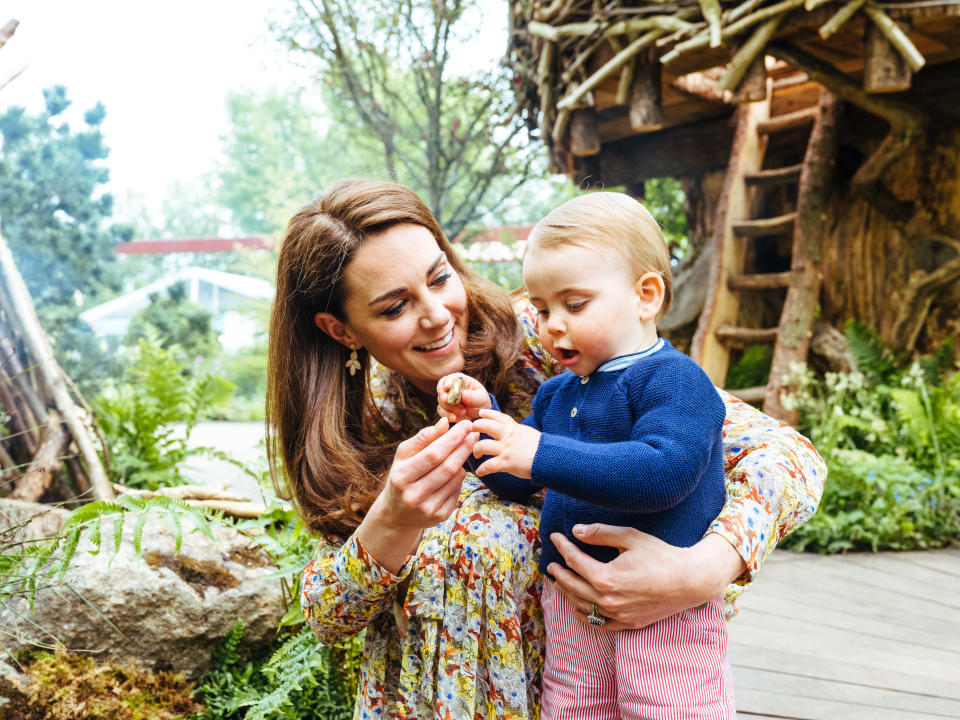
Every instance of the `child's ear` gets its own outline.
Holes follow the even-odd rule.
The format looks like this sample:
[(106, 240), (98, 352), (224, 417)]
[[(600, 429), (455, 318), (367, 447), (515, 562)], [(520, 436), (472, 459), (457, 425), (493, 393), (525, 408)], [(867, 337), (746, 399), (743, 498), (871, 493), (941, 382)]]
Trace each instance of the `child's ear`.
[(314, 317), (315, 325), (323, 332), (337, 342), (349, 347), (354, 346), (361, 347), (353, 334), (345, 324), (330, 313), (326, 312), (317, 312)]
[(654, 321), (663, 304), (665, 296), (665, 287), (663, 279), (659, 273), (650, 271), (644, 274), (636, 281), (634, 289), (637, 299), (638, 314), (641, 321)]

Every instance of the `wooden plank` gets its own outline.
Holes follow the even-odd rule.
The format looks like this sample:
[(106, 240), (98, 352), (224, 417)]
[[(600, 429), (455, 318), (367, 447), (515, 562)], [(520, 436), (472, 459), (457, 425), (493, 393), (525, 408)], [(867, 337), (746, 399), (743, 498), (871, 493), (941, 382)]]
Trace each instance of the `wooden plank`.
[(815, 700), (838, 701), (868, 708), (914, 712), (921, 716), (926, 715), (956, 718), (960, 716), (960, 701), (914, 693), (905, 693), (895, 689), (824, 679), (813, 679), (796, 675), (789, 675), (756, 668), (752, 669), (734, 668), (735, 687), (738, 692), (742, 689), (761, 690), (788, 695), (796, 695)]
[(834, 680), (871, 687), (895, 688), (905, 693), (937, 697), (960, 701), (960, 685), (952, 680), (944, 681), (931, 678), (923, 674), (914, 672), (906, 666), (893, 670), (886, 670), (871, 666), (851, 662), (845, 659), (841, 648), (825, 648), (815, 654), (801, 652), (789, 647), (777, 646), (771, 647), (771, 643), (751, 644), (731, 633), (730, 640), (730, 658), (734, 668), (740, 668), (742, 672), (756, 669), (776, 671), (783, 674), (823, 680)]
[(771, 134), (781, 132), (792, 129), (811, 125), (819, 112), (818, 108), (814, 106), (783, 115), (772, 117), (758, 125), (757, 131), (764, 134)]
[[(934, 564), (925, 564), (923, 558), (924, 553), (912, 553), (908, 555), (899, 553), (884, 553), (873, 556), (848, 555), (843, 559), (852, 565), (888, 573), (893, 576), (911, 581), (919, 586), (930, 589), (935, 588), (960, 597), (960, 573), (952, 573)], [(950, 561), (960, 568), (960, 557)]]
[[(924, 720), (935, 717), (942, 720), (944, 716), (934, 716), (908, 711), (862, 706), (847, 702), (808, 698), (797, 694), (785, 694), (750, 688), (737, 692), (737, 706), (761, 716), (786, 718), (790, 720)], [(788, 714), (782, 714), (786, 707)]]
[(956, 655), (956, 662), (960, 667), (960, 639), (955, 628), (943, 628), (947, 635), (932, 628), (905, 627), (899, 623), (892, 623), (887, 619), (865, 615), (844, 604), (829, 607), (807, 603), (792, 597), (772, 597), (764, 594), (757, 598), (753, 598), (748, 612), (789, 619), (801, 617), (815, 623), (818, 627), (852, 631), (878, 638), (910, 644)]
[(737, 128), (731, 151), (723, 189), (717, 205), (712, 242), (714, 250), (707, 295), (691, 345), (690, 355), (700, 365), (715, 384), (722, 385), (729, 365), (729, 348), (715, 335), (719, 327), (737, 325), (739, 311), (739, 297), (727, 287), (726, 277), (743, 272), (744, 244), (737, 241), (733, 229), (733, 222), (752, 215), (753, 193), (744, 181), (745, 174), (755, 172), (760, 168), (764, 145), (757, 131), (757, 125), (768, 117), (769, 101), (741, 105), (737, 111)]
[(769, 343), (773, 343), (776, 339), (777, 328), (748, 328), (733, 326), (720, 326), (715, 333), (717, 338), (720, 342), (745, 345)]
[(759, 290), (783, 288), (789, 286), (791, 278), (791, 271), (776, 273), (764, 273), (754, 274), (732, 275), (728, 278), (728, 287), (732, 290)]
[[(805, 590), (795, 585), (767, 578), (763, 581), (766, 591), (779, 597), (795, 596), (809, 606), (846, 607), (855, 612), (887, 622), (900, 624), (904, 627), (935, 632), (940, 629), (948, 639), (956, 632), (955, 628), (948, 629), (948, 623), (956, 621), (955, 613), (947, 612), (937, 606), (932, 607), (940, 613), (930, 612), (931, 608), (923, 604), (915, 605), (901, 598), (897, 600), (867, 591), (862, 588), (842, 586), (830, 579), (820, 578), (817, 586)], [(738, 603), (744, 612), (752, 606), (753, 598), (745, 595)]]
[(733, 389), (725, 388), (725, 390), (739, 399), (745, 402), (752, 404), (758, 403), (762, 401), (766, 391), (766, 386), (753, 386), (755, 387), (739, 388)]
[(803, 166), (803, 163), (779, 168), (762, 170), (756, 173), (747, 174), (745, 177), (746, 182), (755, 186), (770, 186), (784, 184), (797, 181), (800, 177)]
[(769, 218), (743, 220), (733, 223), (733, 231), (736, 235), (752, 237), (783, 234), (793, 232), (797, 215), (796, 211)]
[(773, 638), (787, 646), (805, 653), (829, 657), (836, 653), (843, 653), (843, 658), (853, 663), (894, 671), (901, 670), (908, 664), (912, 673), (926, 673), (929, 677), (944, 681), (956, 680), (960, 675), (960, 660), (955, 653), (919, 647), (899, 641), (877, 638), (851, 630), (821, 627), (801, 619), (775, 617), (757, 612), (750, 615), (750, 622), (731, 630), (740, 640), (754, 644), (768, 642)]

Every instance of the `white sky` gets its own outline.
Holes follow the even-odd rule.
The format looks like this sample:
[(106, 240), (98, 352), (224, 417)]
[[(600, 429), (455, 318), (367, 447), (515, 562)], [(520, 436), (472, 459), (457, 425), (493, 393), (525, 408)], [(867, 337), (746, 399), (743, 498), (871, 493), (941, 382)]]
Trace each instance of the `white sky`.
[(250, 1), (212, 0), (0, 0), (0, 25), (13, 17), (21, 22), (16, 33), (0, 53), (0, 83), (25, 64), (25, 72), (0, 92), (0, 109), (16, 103), (37, 111), (42, 105), (42, 89), (55, 84), (65, 84), (75, 114), (70, 116), (74, 128), (82, 125), (81, 113), (101, 100), (107, 109), (103, 130), (110, 155), (106, 162), (111, 174), (110, 188), (120, 199), (133, 192), (156, 202), (166, 186), (174, 180), (194, 178), (211, 169), (219, 147), (219, 135), (226, 130), (225, 97), (230, 90), (256, 89), (299, 82), (304, 74), (288, 64), (267, 36), (266, 17), (283, 4), (281, 0)]
[[(290, 4), (281, 0), (0, 0), (0, 26), (13, 17), (22, 23), (0, 54), (0, 84), (26, 63), (27, 71), (0, 92), (0, 110), (15, 103), (36, 110), (42, 108), (42, 89), (57, 84), (65, 85), (75, 114), (69, 115), (75, 128), (82, 125), (82, 112), (102, 100), (107, 112), (103, 130), (110, 155), (106, 162), (111, 174), (110, 190), (121, 200), (135, 194), (155, 207), (167, 185), (176, 180), (190, 180), (212, 169), (219, 150), (219, 137), (227, 128), (225, 98), (229, 91), (305, 85), (311, 81), (304, 71), (289, 62), (283, 52), (269, 37), (267, 20)], [(479, 56), (499, 57), (504, 48), (505, 3), (491, 0), (484, 21), (501, 28), (492, 42), (488, 35)], [(463, 54), (478, 61), (476, 51)]]

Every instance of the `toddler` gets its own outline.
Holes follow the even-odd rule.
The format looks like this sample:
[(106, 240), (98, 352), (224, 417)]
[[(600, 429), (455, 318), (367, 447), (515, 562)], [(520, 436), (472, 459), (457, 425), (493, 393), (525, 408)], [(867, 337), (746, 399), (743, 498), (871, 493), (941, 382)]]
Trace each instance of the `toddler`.
[(573, 618), (574, 606), (555, 589), (546, 569), (551, 562), (565, 563), (549, 538), (560, 531), (597, 560), (612, 561), (618, 550), (581, 543), (572, 535), (573, 525), (599, 522), (634, 527), (681, 548), (695, 545), (721, 510), (725, 498), (721, 433), (725, 412), (723, 403), (707, 376), (695, 363), (657, 335), (657, 323), (670, 306), (672, 282), (668, 249), (656, 221), (639, 202), (621, 193), (596, 192), (567, 201), (537, 224), (528, 240), (523, 265), (524, 281), (538, 313), (538, 336), (548, 352), (570, 370), (543, 383), (534, 399), (533, 414), (519, 423), (497, 411), (496, 402), (477, 381), (460, 374), (446, 376), (438, 382), (439, 413), (455, 421), (469, 416), (482, 436), (473, 453), (482, 460), (471, 466), (493, 492), (508, 500), (522, 501), (546, 487), (540, 523), (542, 546), (540, 568), (545, 574), (543, 605), (547, 642), (542, 697), (543, 720), (644, 718), (727, 719), (735, 716), (722, 598), (682, 612), (641, 629), (602, 631), (602, 609), (594, 605), (587, 626)]

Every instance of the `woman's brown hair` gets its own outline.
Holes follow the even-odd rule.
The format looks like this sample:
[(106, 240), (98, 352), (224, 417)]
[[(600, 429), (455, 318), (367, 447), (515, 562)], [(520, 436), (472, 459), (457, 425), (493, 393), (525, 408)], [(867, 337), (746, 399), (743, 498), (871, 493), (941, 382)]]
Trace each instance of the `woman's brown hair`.
[[(446, 254), (449, 264), (461, 277), (467, 296), (468, 327), (464, 371), (483, 381), (498, 397), (505, 391), (509, 373), (520, 354), (522, 338), (508, 294), (467, 267), (454, 251), (429, 209), (414, 192), (400, 184), (353, 179), (338, 182), (305, 206), (290, 220), (279, 252), (275, 298), (270, 321), (266, 411), (268, 459), (275, 488), (281, 496), (291, 498), (307, 527), (330, 536), (344, 537), (353, 532), (382, 488), (382, 475), (390, 466), (395, 448), (373, 442), (364, 430), (365, 411), (372, 409), (365, 372), (352, 376), (343, 368), (350, 351), (315, 326), (314, 315), (325, 311), (344, 321), (343, 275), (346, 267), (367, 238), (404, 222), (426, 227)], [(357, 352), (365, 371), (370, 365), (365, 349)], [(287, 482), (280, 484), (281, 468)]]

